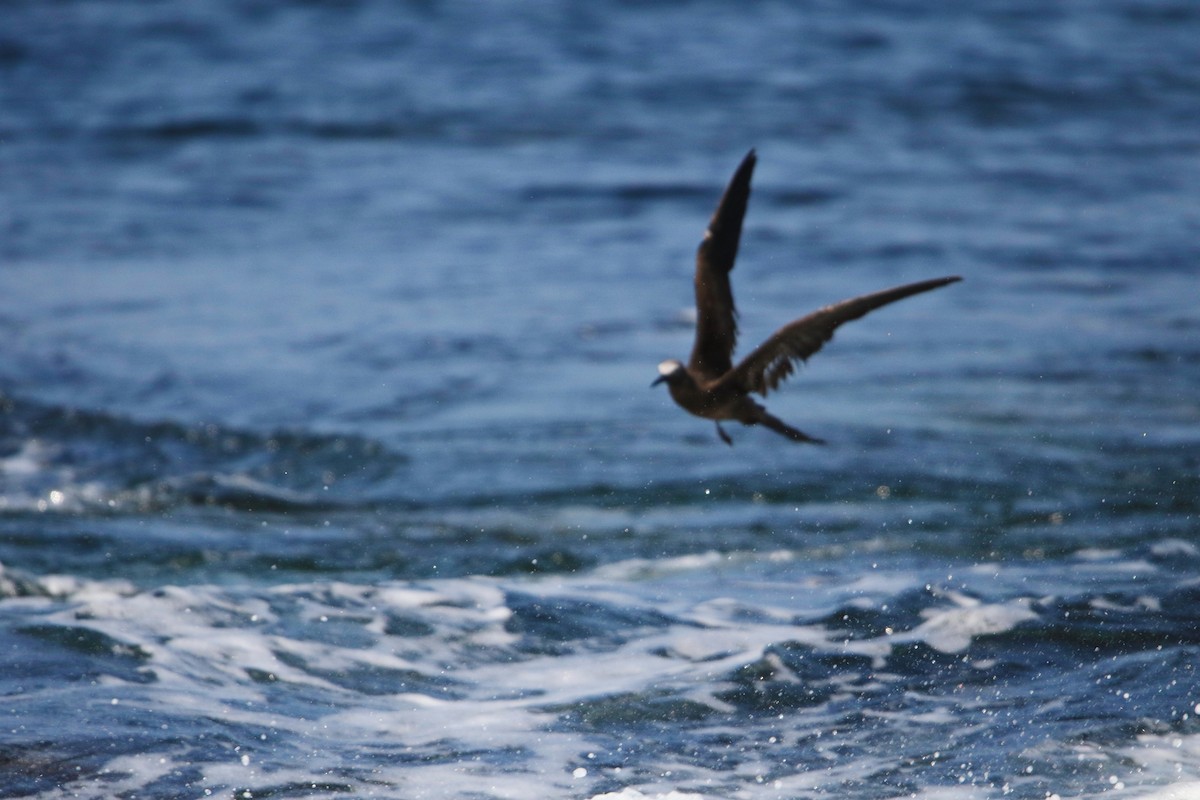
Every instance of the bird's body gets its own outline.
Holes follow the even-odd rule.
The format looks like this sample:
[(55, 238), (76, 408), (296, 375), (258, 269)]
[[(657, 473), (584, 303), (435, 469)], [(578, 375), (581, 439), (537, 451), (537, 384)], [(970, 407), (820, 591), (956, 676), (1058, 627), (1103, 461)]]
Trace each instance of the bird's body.
[(747, 425), (762, 424), (796, 441), (823, 442), (787, 425), (766, 411), (764, 407), (735, 385), (723, 384), (719, 381), (704, 381), (678, 361), (668, 360), (659, 365), (660, 377), (655, 383), (666, 382), (672, 399), (680, 406), (694, 415), (715, 421), (718, 433), (726, 443), (733, 443), (719, 423), (723, 420), (737, 421)]
[(772, 416), (763, 406), (749, 396), (752, 392), (764, 396), (794, 371), (796, 361), (805, 361), (828, 341), (837, 327), (888, 303), (958, 281), (960, 277), (952, 276), (913, 283), (835, 303), (785, 325), (734, 367), (731, 361), (737, 338), (736, 310), (728, 277), (735, 261), (756, 158), (753, 149), (742, 161), (720, 201), (698, 250), (695, 280), (697, 315), (695, 343), (687, 365), (672, 358), (659, 364), (660, 377), (653, 384), (665, 382), (674, 401), (691, 414), (716, 421), (717, 432), (726, 443), (733, 443), (719, 423), (726, 419), (749, 425), (761, 424), (797, 442), (823, 443)]

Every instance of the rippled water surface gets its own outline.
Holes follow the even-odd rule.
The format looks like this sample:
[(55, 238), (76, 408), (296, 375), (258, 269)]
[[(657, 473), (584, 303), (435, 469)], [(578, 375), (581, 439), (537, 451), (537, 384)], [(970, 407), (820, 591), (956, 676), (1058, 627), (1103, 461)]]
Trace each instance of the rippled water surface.
[[(944, 3), (624, 3), (496, 5), (443, 2), (12, 2), (0, 6), (0, 797), (656, 798), (1186, 798), (1200, 795), (1200, 322), (1196, 307), (1200, 241), (1200, 12), (1181, 0)], [(693, 250), (730, 172), (752, 146), (760, 156), (736, 273), (743, 353), (784, 322), (830, 301), (912, 280), (958, 273), (965, 281), (854, 321), (768, 402), (776, 415), (831, 444), (819, 449), (732, 424), (733, 448), (649, 385), (659, 361), (691, 350)]]

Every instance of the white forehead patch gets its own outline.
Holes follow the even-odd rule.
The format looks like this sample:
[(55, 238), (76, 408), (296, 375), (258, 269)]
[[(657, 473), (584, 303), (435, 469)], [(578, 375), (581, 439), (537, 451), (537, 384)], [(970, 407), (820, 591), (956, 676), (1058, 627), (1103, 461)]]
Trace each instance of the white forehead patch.
[(682, 368), (682, 364), (676, 360), (670, 359), (660, 363), (657, 368), (660, 375), (667, 376), (677, 371)]

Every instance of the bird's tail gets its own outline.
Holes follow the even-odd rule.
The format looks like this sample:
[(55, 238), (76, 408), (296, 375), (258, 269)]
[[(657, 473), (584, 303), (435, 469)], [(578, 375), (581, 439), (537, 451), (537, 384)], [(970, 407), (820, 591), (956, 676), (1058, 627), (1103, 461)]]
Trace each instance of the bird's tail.
[(796, 442), (816, 444), (821, 445), (826, 444), (825, 440), (810, 436), (778, 419), (765, 410), (762, 409), (757, 422), (782, 435)]

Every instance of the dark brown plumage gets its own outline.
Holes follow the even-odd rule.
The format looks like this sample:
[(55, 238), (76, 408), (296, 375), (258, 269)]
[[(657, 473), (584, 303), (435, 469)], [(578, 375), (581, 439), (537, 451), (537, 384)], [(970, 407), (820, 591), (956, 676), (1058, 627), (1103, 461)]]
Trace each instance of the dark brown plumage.
[(748, 395), (754, 393), (764, 396), (793, 373), (796, 363), (805, 361), (831, 339), (835, 330), (844, 323), (861, 317), (881, 306), (961, 280), (957, 275), (908, 284), (834, 303), (783, 326), (735, 366), (731, 363), (738, 336), (737, 313), (728, 276), (735, 263), (756, 157), (752, 149), (736, 170), (713, 215), (697, 253), (695, 288), (697, 316), (695, 342), (687, 365), (671, 359), (659, 364), (660, 376), (652, 385), (665, 382), (674, 401), (691, 414), (714, 420), (719, 435), (726, 443), (733, 444), (719, 422), (733, 419), (747, 425), (761, 424), (797, 442), (823, 443), (774, 417)]

